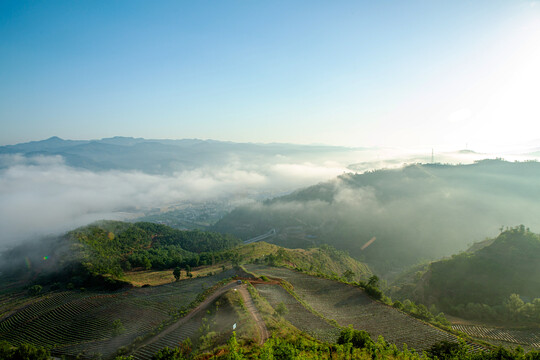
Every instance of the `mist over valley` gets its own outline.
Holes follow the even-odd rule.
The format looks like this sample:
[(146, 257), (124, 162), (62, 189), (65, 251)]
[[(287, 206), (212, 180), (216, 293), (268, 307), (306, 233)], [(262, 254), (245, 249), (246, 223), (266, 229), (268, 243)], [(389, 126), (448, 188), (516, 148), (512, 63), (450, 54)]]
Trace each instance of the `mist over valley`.
[(540, 349), (540, 0), (412, 1), (156, 1), (52, 1), (0, 0), (0, 360), (367, 360), (540, 360)]

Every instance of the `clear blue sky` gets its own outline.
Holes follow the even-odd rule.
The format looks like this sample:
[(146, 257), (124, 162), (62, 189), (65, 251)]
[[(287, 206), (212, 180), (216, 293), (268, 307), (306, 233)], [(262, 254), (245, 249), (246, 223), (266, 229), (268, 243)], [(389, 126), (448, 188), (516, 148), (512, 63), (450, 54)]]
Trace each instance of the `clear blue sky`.
[(511, 143), (540, 137), (540, 4), (536, 1), (288, 1), (13, 1), (1, 0), (0, 9), (0, 145), (46, 138), (55, 135), (65, 138), (86, 139), (120, 135), (153, 138), (209, 138), (235, 141), (321, 143), (360, 146), (384, 145), (419, 146)]

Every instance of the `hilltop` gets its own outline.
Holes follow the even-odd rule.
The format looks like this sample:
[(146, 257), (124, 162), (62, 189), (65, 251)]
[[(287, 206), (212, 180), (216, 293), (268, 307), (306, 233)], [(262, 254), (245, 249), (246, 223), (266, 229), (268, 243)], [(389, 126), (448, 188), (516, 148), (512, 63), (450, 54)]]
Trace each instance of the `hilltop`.
[(2, 254), (1, 271), (16, 277), (25, 277), (35, 282), (47, 284), (54, 282), (66, 283), (77, 288), (81, 286), (103, 286), (103, 281), (110, 286), (122, 285), (123, 273), (132, 269), (159, 270), (169, 269), (179, 266), (186, 268), (210, 264), (230, 258), (232, 254), (225, 251), (240, 245), (240, 241), (233, 236), (196, 230), (190, 231), (182, 231), (158, 224), (148, 223), (130, 223), (115, 221), (101, 221), (69, 232), (62, 236), (43, 239), (35, 243), (26, 243), (11, 249)]
[(455, 255), (448, 259), (432, 262), (415, 281), (400, 285), (400, 290), (393, 292), (398, 298), (409, 298), (427, 305), (434, 305), (448, 313), (469, 318), (504, 321), (508, 320), (524, 322), (540, 320), (540, 239), (540, 235), (531, 232), (523, 225), (503, 231), (497, 238), (487, 240), (465, 252)]
[(73, 230), (60, 237), (52, 237), (35, 244), (23, 244), (4, 253), (2, 260), (2, 271), (13, 276), (42, 284), (63, 283), (76, 288), (83, 286), (101, 286), (116, 287), (140, 282), (140, 279), (158, 278), (157, 283), (173, 282), (172, 270), (176, 267), (182, 268), (186, 274), (192, 270), (197, 274), (207, 274), (216, 271), (225, 265), (256, 262), (270, 265), (304, 269), (314, 274), (318, 273), (328, 276), (340, 277), (347, 271), (352, 272), (356, 280), (364, 280), (373, 274), (367, 266), (351, 258), (343, 252), (328, 246), (310, 249), (286, 249), (262, 242), (245, 245), (237, 238), (213, 232), (178, 230), (164, 225), (144, 222), (130, 223), (115, 221), (103, 221)]

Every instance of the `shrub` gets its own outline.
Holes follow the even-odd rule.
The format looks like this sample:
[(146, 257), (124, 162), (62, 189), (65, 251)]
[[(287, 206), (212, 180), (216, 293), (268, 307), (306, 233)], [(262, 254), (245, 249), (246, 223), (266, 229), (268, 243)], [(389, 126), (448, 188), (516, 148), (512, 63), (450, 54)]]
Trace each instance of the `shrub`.
[(28, 290), (28, 294), (31, 296), (35, 296), (41, 293), (42, 289), (42, 286), (40, 285), (32, 285)]

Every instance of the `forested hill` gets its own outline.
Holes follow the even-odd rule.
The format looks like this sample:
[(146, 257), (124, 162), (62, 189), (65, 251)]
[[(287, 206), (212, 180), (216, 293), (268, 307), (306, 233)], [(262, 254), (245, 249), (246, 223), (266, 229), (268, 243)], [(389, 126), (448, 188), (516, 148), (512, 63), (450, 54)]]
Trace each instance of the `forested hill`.
[(0, 262), (3, 273), (30, 273), (35, 276), (49, 277), (82, 284), (86, 283), (92, 278), (103, 276), (114, 279), (120, 278), (124, 271), (135, 268), (150, 269), (168, 269), (178, 266), (197, 266), (219, 261), (224, 256), (230, 256), (223, 251), (240, 245), (240, 240), (232, 236), (200, 231), (182, 231), (162, 225), (150, 223), (129, 223), (114, 221), (102, 221), (69, 232), (63, 236), (45, 239), (33, 244), (24, 244), (4, 253)]
[(540, 320), (540, 235), (531, 232), (523, 226), (505, 230), (488, 245), (471, 252), (464, 252), (447, 259), (431, 263), (425, 272), (414, 284), (402, 285), (400, 297), (413, 299), (428, 305), (434, 304), (443, 310), (464, 317), (481, 317), (485, 318), (520, 317)]
[(540, 164), (536, 162), (508, 162), (501, 160), (484, 160), (470, 165), (414, 164), (395, 170), (382, 170), (360, 174), (345, 174), (332, 181), (319, 184), (273, 200), (237, 208), (215, 225), (214, 230), (246, 238), (264, 233), (273, 228), (279, 233), (274, 242), (284, 246), (310, 246), (326, 243), (350, 252), (353, 256), (370, 265), (377, 274), (391, 275), (422, 260), (435, 260), (467, 249), (469, 244), (489, 236), (495, 236), (502, 225), (511, 225), (526, 223), (533, 229), (540, 229), (540, 195)]

